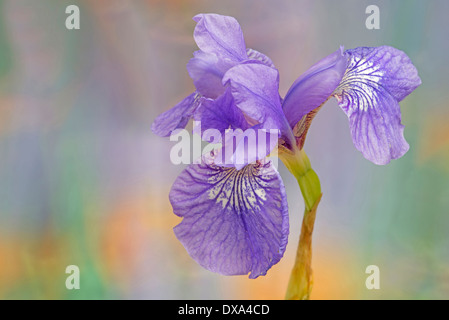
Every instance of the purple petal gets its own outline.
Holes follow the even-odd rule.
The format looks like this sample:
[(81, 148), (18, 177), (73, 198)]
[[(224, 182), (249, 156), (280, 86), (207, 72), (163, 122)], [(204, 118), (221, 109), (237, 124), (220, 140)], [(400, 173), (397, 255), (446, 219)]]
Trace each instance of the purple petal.
[(321, 105), (330, 97), (332, 93), (338, 86), (343, 76), (347, 66), (347, 58), (343, 53), (343, 47), (314, 65), (297, 79), (290, 88), (285, 97), (283, 104), (283, 111), (292, 129), (301, 119), (305, 115)]
[(221, 58), (226, 58), (238, 62), (247, 59), (246, 47), (242, 31), (239, 24), (236, 19), (232, 17), (213, 14), (198, 14), (192, 19), (198, 23), (194, 31), (194, 38), (199, 48), (206, 53), (212, 53)]
[[(244, 130), (248, 128), (249, 126), (241, 110), (236, 107), (230, 88), (228, 88), (224, 94), (214, 100), (210, 99), (205, 99), (197, 109), (193, 118), (201, 125), (194, 128), (194, 132), (198, 134), (201, 129), (201, 137), (206, 130), (213, 129), (220, 131), (221, 135), (224, 136), (227, 129), (237, 129), (239, 128)], [(206, 140), (210, 142), (207, 138)]]
[(276, 69), (257, 63), (251, 63), (247, 64), (240, 64), (230, 69), (225, 75), (222, 83), (230, 85), (236, 104), (247, 116), (261, 124), (260, 128), (265, 129), (279, 129), (281, 133), (282, 138), (292, 142), (294, 138), (288, 123), (283, 113), (281, 106), (281, 102), (278, 91), (279, 87), (279, 75)]
[(279, 261), (284, 254), (288, 239), (289, 228), (288, 221), (288, 210), (284, 185), (278, 173), (270, 163), (266, 164), (249, 165), (238, 171), (234, 168), (226, 168), (204, 163), (190, 166), (179, 175), (170, 193), (170, 200), (175, 214), (183, 218), (182, 222), (174, 228), (175, 233), (192, 258), (206, 269), (225, 275), (242, 275), (250, 273), (249, 278), (256, 278), (261, 275), (265, 275), (268, 269)]
[[(383, 46), (379, 47), (361, 47), (344, 52), (349, 56), (350, 64), (347, 71), (359, 76), (365, 82), (369, 82), (373, 81), (385, 91), (389, 93), (399, 102), (416, 89), (421, 83), (421, 79), (419, 78), (417, 69), (412, 63), (409, 57), (402, 51), (389, 46)], [(343, 81), (348, 81), (347, 77)]]
[(215, 54), (202, 52), (197, 50), (194, 54), (194, 58), (191, 59), (187, 65), (187, 69), (191, 78), (192, 78), (197, 91), (207, 98), (216, 98), (224, 92), (224, 87), (222, 83), (222, 79), (226, 71), (235, 65), (237, 63), (227, 59), (220, 59)]
[(247, 115), (251, 118), (261, 123), (268, 121), (275, 121), (282, 113), (280, 100), (278, 91), (279, 85), (279, 75), (277, 70), (266, 66), (262, 64), (241, 64), (230, 69), (225, 75), (223, 79), (223, 84), (230, 84), (235, 101), (238, 107)]
[(352, 137), (355, 147), (369, 160), (376, 164), (381, 165), (389, 163), (391, 159), (397, 159), (404, 155), (410, 147), (404, 138), (403, 131), (404, 127), (401, 123), (400, 107), (398, 102), (413, 91), (421, 82), (416, 69), (406, 55), (401, 51), (391, 47), (384, 46), (373, 48), (358, 48), (346, 51), (349, 61), (348, 69), (339, 86), (334, 93), (340, 106), (349, 118)]
[[(266, 157), (274, 148), (278, 144), (279, 133), (277, 130), (269, 131), (265, 129), (259, 124), (250, 127), (243, 113), (235, 104), (230, 88), (228, 87), (225, 93), (215, 100), (205, 99), (195, 113), (194, 117), (195, 121), (194, 132), (199, 134), (201, 129), (201, 135), (207, 142), (222, 143), (222, 149), (218, 152), (215, 164), (222, 166), (234, 166), (238, 169), (242, 168), (246, 165)], [(208, 133), (210, 129), (217, 130), (220, 134), (220, 140), (217, 140), (215, 131), (210, 137)]]
[(184, 128), (193, 115), (194, 110), (197, 108), (200, 103), (201, 97), (196, 93), (192, 93), (180, 102), (174, 107), (158, 116), (154, 121), (150, 129), (156, 134), (162, 137), (166, 137), (170, 135), (173, 131), (177, 129)]

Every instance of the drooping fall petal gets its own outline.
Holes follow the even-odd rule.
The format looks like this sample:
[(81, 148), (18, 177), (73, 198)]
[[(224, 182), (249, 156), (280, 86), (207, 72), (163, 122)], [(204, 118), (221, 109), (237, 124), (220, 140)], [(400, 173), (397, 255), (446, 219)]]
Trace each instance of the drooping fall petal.
[(183, 218), (182, 222), (174, 228), (175, 233), (192, 258), (206, 269), (225, 275), (241, 275), (250, 273), (249, 278), (255, 278), (266, 274), (267, 270), (279, 261), (284, 254), (288, 239), (289, 228), (288, 219), (288, 209), (284, 185), (277, 171), (271, 163), (258, 163), (246, 166), (241, 170), (217, 166), (205, 160), (202, 164), (191, 165), (181, 173), (174, 184), (170, 193), (170, 200), (175, 214)]
[(404, 137), (399, 102), (419, 86), (421, 82), (416, 69), (407, 55), (400, 50), (387, 46), (371, 48), (362, 47), (346, 51), (349, 61), (347, 70), (340, 84), (334, 93), (343, 111), (347, 114), (354, 145), (369, 160), (376, 164), (381, 165), (389, 163), (391, 159), (398, 159), (408, 151), (409, 146)]

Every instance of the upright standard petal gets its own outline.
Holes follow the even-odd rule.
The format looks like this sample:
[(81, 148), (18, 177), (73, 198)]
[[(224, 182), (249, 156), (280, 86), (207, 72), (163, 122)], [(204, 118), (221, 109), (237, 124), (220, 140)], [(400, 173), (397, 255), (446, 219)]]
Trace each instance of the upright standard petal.
[(223, 83), (231, 86), (232, 92), (237, 106), (249, 117), (255, 120), (261, 124), (260, 128), (267, 129), (279, 129), (284, 138), (289, 140), (293, 139), (291, 130), (282, 111), (281, 102), (279, 95), (279, 74), (277, 70), (263, 64), (255, 63), (239, 64), (227, 71), (223, 79)]
[(191, 257), (206, 269), (225, 275), (242, 275), (250, 273), (249, 278), (256, 278), (264, 274), (275, 264), (279, 261), (284, 254), (288, 239), (289, 228), (288, 219), (288, 209), (284, 185), (276, 169), (269, 162), (246, 166), (242, 170), (220, 167), (210, 163), (205, 163), (189, 166), (177, 179), (170, 193), (170, 200), (175, 214), (183, 218), (182, 222), (174, 228), (175, 234), (187, 250)]
[(166, 137), (170, 135), (175, 129), (185, 128), (188, 122), (192, 117), (195, 110), (200, 103), (201, 97), (195, 92), (188, 96), (180, 102), (174, 107), (163, 113), (156, 118), (151, 126), (152, 132), (162, 137)]
[(222, 83), (222, 79), (226, 71), (238, 63), (228, 59), (221, 59), (216, 55), (212, 53), (206, 53), (202, 51), (196, 51), (193, 58), (188, 62), (187, 67), (189, 74), (192, 79), (197, 90), (200, 93), (205, 97), (215, 99), (224, 92), (224, 87)]
[(307, 114), (323, 104), (331, 95), (338, 86), (343, 76), (347, 66), (347, 58), (343, 53), (343, 47), (320, 61), (311, 67), (294, 82), (288, 91), (283, 102), (283, 107), (284, 113), (292, 129), (297, 123)]
[(206, 53), (212, 53), (218, 56), (219, 58), (228, 59), (238, 62), (247, 59), (246, 47), (242, 31), (239, 24), (235, 18), (216, 14), (198, 14), (192, 19), (197, 22), (194, 32), (194, 38), (199, 48)]
[(406, 54), (400, 50), (387, 46), (369, 48), (363, 47), (345, 51), (348, 57), (349, 65), (341, 82), (334, 94), (338, 101), (340, 106), (347, 115), (349, 119), (352, 137), (355, 147), (369, 160), (376, 164), (381, 165), (389, 163), (391, 159), (398, 159), (408, 151), (409, 146), (404, 137), (403, 132), (404, 127), (401, 123), (401, 115), (399, 102), (419, 86), (421, 82), (416, 69)]

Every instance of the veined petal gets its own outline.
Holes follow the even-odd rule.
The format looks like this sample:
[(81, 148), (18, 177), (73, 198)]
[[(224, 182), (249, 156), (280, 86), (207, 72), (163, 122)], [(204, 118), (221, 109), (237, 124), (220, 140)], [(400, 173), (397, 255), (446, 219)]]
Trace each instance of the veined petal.
[(194, 38), (199, 48), (206, 53), (212, 53), (223, 59), (226, 58), (238, 62), (247, 59), (246, 47), (242, 31), (239, 24), (235, 18), (216, 14), (198, 14), (192, 19), (197, 22), (194, 32)]
[(206, 269), (225, 275), (242, 275), (250, 273), (249, 278), (256, 278), (264, 274), (275, 264), (279, 261), (284, 254), (288, 239), (289, 228), (288, 219), (288, 209), (284, 185), (278, 173), (270, 162), (265, 164), (261, 163), (247, 166), (240, 170), (233, 168), (220, 167), (210, 163), (191, 165), (178, 177), (170, 193), (170, 199), (175, 214), (183, 218), (182, 222), (174, 228), (175, 234), (184, 246), (191, 257)]
[(285, 96), (283, 103), (284, 113), (292, 129), (300, 121), (302, 117), (323, 104), (331, 95), (338, 86), (343, 76), (347, 66), (347, 58), (343, 53), (343, 47), (320, 61), (311, 67), (294, 82)]
[(196, 51), (193, 58), (187, 63), (187, 69), (191, 78), (192, 78), (197, 91), (207, 98), (216, 98), (224, 92), (224, 87), (222, 83), (222, 79), (226, 71), (235, 65), (237, 63), (227, 59), (221, 59), (214, 54), (200, 51)]
[(185, 128), (188, 122), (192, 117), (195, 110), (200, 103), (201, 97), (195, 92), (188, 96), (172, 108), (158, 116), (154, 121), (150, 129), (156, 134), (162, 137), (166, 137), (170, 135), (175, 129)]
[(398, 159), (408, 151), (409, 146), (404, 137), (403, 132), (404, 127), (401, 123), (401, 116), (399, 102), (421, 84), (417, 71), (405, 53), (392, 47), (384, 46), (382, 47), (369, 48), (363, 47), (346, 51), (349, 61), (348, 68), (340, 84), (334, 93), (342, 109), (349, 118), (352, 137), (355, 147), (369, 160), (376, 164), (381, 165), (389, 163), (391, 159)]

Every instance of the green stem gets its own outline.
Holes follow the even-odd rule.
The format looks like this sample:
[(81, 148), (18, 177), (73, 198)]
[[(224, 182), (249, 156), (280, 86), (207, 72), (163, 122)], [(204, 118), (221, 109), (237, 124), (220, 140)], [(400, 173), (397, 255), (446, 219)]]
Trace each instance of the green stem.
[(311, 263), (312, 255), (312, 236), (316, 214), (317, 207), (320, 201), (322, 193), (319, 179), (317, 175), (311, 167), (309, 159), (303, 150), (296, 149), (293, 153), (282, 153), (281, 158), (288, 169), (296, 178), (300, 187), (305, 203), (305, 209), (295, 263), (290, 278), (286, 295), (286, 299), (293, 300), (304, 300), (309, 299), (313, 283)]

